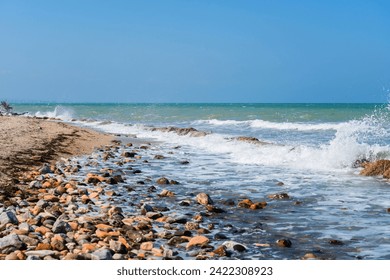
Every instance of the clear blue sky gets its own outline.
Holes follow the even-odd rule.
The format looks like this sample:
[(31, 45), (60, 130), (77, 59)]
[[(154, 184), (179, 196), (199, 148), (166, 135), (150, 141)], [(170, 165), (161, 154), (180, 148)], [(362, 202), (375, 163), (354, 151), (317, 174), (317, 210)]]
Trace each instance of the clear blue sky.
[(390, 1), (368, 0), (285, 1), (269, 0), (203, 0), (120, 1), (78, 0), (55, 1), (47, 0), (0, 0), (0, 98), (13, 102), (292, 102), (387, 102), (390, 84)]

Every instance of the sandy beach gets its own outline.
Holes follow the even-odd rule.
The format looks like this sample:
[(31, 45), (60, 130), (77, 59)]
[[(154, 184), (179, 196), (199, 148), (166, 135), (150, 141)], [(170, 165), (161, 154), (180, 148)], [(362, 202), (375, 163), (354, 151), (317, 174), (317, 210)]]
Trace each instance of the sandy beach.
[(2, 189), (8, 187), (20, 177), (25, 171), (31, 171), (35, 168), (40, 168), (44, 163), (53, 164), (62, 158), (91, 153), (97, 147), (104, 145), (109, 144), (113, 137), (107, 134), (99, 133), (93, 130), (72, 126), (61, 122), (36, 118), (20, 117), (0, 116), (0, 184)]

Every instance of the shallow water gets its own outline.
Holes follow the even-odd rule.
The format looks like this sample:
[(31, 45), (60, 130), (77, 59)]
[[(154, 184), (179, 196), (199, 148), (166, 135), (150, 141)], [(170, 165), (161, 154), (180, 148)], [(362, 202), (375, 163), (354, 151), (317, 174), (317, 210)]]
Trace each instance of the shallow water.
[[(216, 225), (212, 233), (220, 232), (248, 247), (248, 251), (240, 257), (256, 259), (297, 259), (308, 253), (313, 253), (321, 258), (350, 259), (360, 258), (369, 259), (390, 259), (390, 243), (388, 222), (390, 215), (386, 210), (390, 207), (390, 184), (379, 178), (370, 178), (359, 176), (359, 170), (351, 167), (356, 159), (367, 159), (390, 158), (388, 110), (387, 105), (362, 104), (358, 105), (266, 104), (190, 104), (184, 105), (176, 104), (142, 104), (56, 105), (28, 105), (14, 106), (18, 111), (28, 111), (39, 116), (59, 117), (72, 123), (122, 135), (135, 134), (140, 138), (149, 138), (157, 141), (144, 156), (150, 163), (131, 166), (143, 171), (139, 174), (126, 173), (127, 183), (150, 179), (151, 186), (161, 175), (179, 181), (181, 185), (172, 187), (177, 195), (175, 201), (158, 201), (153, 203), (169, 206), (171, 212), (185, 215), (185, 208), (177, 206), (182, 199), (192, 199), (201, 191), (206, 192), (228, 212), (209, 217), (209, 222)], [(212, 133), (204, 137), (179, 136), (175, 133), (151, 132), (150, 126), (158, 127), (165, 126), (191, 127)], [(226, 206), (221, 203), (230, 197), (236, 200), (247, 198), (256, 201), (267, 201), (267, 208), (256, 211)], [(232, 140), (232, 136), (252, 136), (272, 144), (260, 145)], [(291, 239), (292, 248), (279, 248), (273, 245), (277, 239)], [(116, 201), (130, 212), (135, 210), (132, 204), (127, 205), (126, 192)], [(291, 197), (285, 200), (271, 200), (267, 195), (284, 192)], [(329, 240), (340, 240), (344, 245), (331, 245)], [(167, 157), (162, 160), (152, 159), (156, 153)], [(269, 247), (258, 247), (256, 243), (272, 245)], [(179, 163), (183, 160), (189, 160), (188, 166)], [(118, 191), (122, 189), (120, 185), (115, 187)], [(143, 199), (148, 200), (147, 194)], [(123, 165), (123, 172), (127, 172)]]

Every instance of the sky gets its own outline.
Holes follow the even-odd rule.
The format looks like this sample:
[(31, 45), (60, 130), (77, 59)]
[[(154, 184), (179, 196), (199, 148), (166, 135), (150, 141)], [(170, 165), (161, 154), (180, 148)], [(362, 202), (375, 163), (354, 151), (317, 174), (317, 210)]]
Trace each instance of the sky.
[(39, 0), (0, 0), (0, 99), (10, 102), (226, 102), (253, 102), (266, 103), (315, 102), (382, 103), (388, 101), (390, 89), (390, 1), (382, 0), (328, 0), (324, 1), (234, 0), (136, 0), (73, 0), (61, 1)]

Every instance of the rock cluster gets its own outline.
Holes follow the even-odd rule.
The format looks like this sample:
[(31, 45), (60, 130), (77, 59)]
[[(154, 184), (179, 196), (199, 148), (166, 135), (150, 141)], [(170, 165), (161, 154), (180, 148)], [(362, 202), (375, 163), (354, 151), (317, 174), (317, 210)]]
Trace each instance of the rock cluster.
[[(288, 203), (289, 197), (288, 193), (280, 193), (268, 196), (269, 201), (256, 201), (249, 198), (221, 198), (218, 193), (210, 193), (194, 188), (189, 192), (185, 181), (180, 183), (168, 174), (143, 175), (150, 174), (151, 164), (158, 164), (170, 158), (163, 155), (157, 157), (153, 146), (125, 144), (117, 141), (111, 145), (98, 149), (90, 156), (71, 159), (58, 163), (54, 166), (46, 165), (19, 178), (13, 196), (0, 201), (0, 259), (15, 260), (53, 260), (116, 260), (139, 259), (235, 259), (250, 256), (262, 256), (262, 251), (274, 249), (288, 251), (296, 248), (289, 239), (278, 239), (269, 234), (264, 233), (263, 222), (270, 218), (264, 213), (282, 200)], [(252, 237), (253, 243), (243, 242), (242, 234)], [(311, 258), (301, 253), (300, 258)], [(248, 220), (253, 224), (246, 228)], [(184, 167), (180, 162), (175, 162), (179, 166)]]

